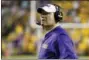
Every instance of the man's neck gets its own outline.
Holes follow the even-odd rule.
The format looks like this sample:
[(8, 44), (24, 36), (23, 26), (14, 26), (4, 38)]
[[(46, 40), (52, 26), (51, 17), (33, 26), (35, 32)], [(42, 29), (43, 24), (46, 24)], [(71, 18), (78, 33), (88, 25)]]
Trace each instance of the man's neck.
[(51, 26), (43, 26), (43, 29), (47, 31), (51, 30), (54, 26), (55, 25)]
[(54, 28), (60, 24), (58, 22), (57, 24), (50, 26), (43, 26), (43, 33), (45, 34), (50, 31)]
[(54, 26), (54, 25), (50, 26), (43, 26), (43, 32), (44, 34), (51, 30)]

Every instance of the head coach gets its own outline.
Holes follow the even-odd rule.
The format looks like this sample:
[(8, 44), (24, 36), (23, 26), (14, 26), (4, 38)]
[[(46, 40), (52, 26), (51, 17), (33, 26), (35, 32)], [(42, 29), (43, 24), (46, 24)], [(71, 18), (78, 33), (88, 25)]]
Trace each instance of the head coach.
[(53, 4), (49, 4), (45, 5), (41, 7), (38, 8), (37, 11), (40, 15), (41, 19), (40, 24), (43, 28), (43, 30), (45, 33), (44, 39), (42, 40), (40, 49), (39, 54), (39, 59), (77, 59), (78, 58), (74, 48), (74, 45), (71, 39), (68, 35), (66, 31), (61, 27), (60, 28), (59, 24), (63, 19), (63, 14), (61, 10), (61, 7), (57, 5)]

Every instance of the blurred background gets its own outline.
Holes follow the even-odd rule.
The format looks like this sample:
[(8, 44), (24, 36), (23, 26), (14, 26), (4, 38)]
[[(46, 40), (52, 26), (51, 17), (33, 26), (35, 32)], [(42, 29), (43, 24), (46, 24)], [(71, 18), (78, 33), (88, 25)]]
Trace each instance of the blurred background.
[(63, 22), (59, 24), (68, 32), (69, 35), (72, 39), (75, 44), (76, 51), (80, 59), (86, 58), (84, 59), (88, 58), (89, 60), (89, 1), (62, 1), (56, 0), (58, 1), (50, 0), (46, 0), (48, 1), (43, 0), (31, 1), (24, 1), (20, 0), (16, 1), (11, 0), (7, 1), (8, 0), (2, 0), (1, 3), (1, 57), (4, 59), (14, 59), (18, 58), (23, 59), (36, 59), (38, 58), (37, 55), (38, 48), (37, 45), (43, 34), (42, 33), (42, 27), (36, 24), (36, 22), (40, 20), (39, 14), (36, 11), (37, 8), (44, 5), (45, 4), (51, 3), (59, 5), (62, 7), (63, 14), (64, 14), (63, 18)]

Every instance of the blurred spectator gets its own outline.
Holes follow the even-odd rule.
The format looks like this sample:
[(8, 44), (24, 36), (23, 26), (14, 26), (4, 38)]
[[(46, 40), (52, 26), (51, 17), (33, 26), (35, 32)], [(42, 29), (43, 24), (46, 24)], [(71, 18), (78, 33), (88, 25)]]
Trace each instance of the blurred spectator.
[[(6, 56), (10, 55), (27, 54), (36, 54), (36, 49), (37, 51), (35, 44), (38, 39), (39, 41), (37, 34), (37, 29), (39, 29), (39, 35), (43, 34), (42, 33), (41, 31), (37, 26), (36, 28), (29, 26), (31, 24), (28, 24), (29, 20), (31, 15), (29, 14), (31, 13), (30, 10), (30, 1), (20, 1), (22, 0), (16, 1), (2, 1), (4, 0), (0, 1), (2, 2), (1, 6), (2, 6), (1, 12), (2, 16), (1, 23), (2, 21), (1, 27), (2, 31), (1, 29), (2, 35), (2, 55)], [(37, 0), (37, 7), (39, 6), (43, 6), (41, 5), (49, 3), (54, 3), (58, 5), (61, 5), (63, 10), (62, 10), (64, 14), (64, 19), (63, 23), (65, 24), (66, 23), (78, 23), (82, 24), (85, 23), (89, 23), (89, 1), (61, 1), (49, 0), (44, 2), (39, 0), (38, 2)], [(66, 28), (66, 29), (68, 32), (70, 36), (74, 42), (76, 46), (77, 53), (80, 55), (89, 55), (89, 28)], [(37, 16), (36, 20), (40, 20), (40, 18), (38, 14), (36, 14)], [(25, 30), (28, 29), (28, 31)]]

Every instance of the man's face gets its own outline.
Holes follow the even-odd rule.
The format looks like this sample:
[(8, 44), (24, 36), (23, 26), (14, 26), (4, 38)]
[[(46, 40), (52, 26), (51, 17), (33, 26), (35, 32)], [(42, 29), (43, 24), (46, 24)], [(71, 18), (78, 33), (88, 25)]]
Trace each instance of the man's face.
[(50, 13), (46, 14), (41, 14), (41, 25), (46, 26), (50, 26), (56, 24), (54, 17), (54, 13)]

